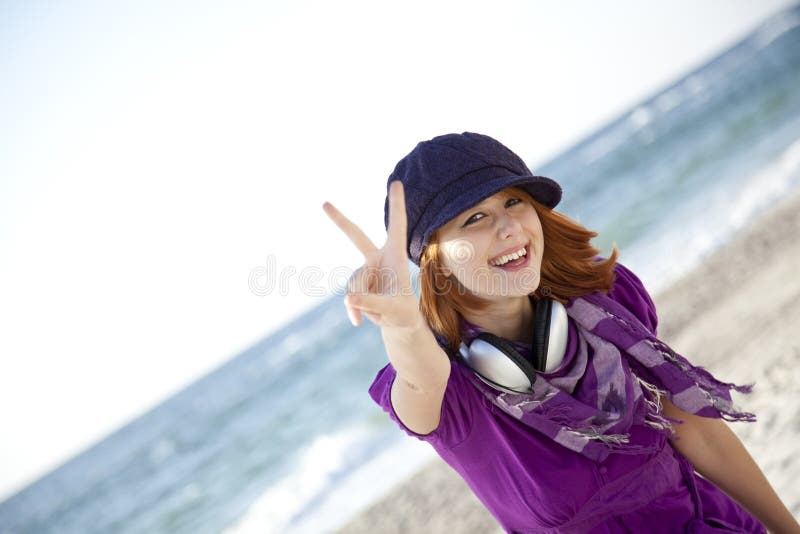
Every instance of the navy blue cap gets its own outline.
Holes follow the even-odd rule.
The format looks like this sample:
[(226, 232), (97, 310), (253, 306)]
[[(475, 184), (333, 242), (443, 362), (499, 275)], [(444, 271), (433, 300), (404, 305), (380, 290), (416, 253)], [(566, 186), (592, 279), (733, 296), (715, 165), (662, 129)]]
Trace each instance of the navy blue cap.
[(421, 142), (406, 156), (398, 162), (387, 183), (387, 197), (385, 203), (385, 225), (388, 230), (388, 188), (392, 181), (400, 180), (404, 186), (407, 216), (408, 248), (408, 257), (418, 266), (423, 251), (433, 233), (457, 215), (503, 189), (515, 186), (527, 191), (536, 200), (549, 208), (555, 207), (561, 199), (561, 188), (554, 180), (540, 176), (534, 176), (522, 160), (509, 149), (494, 139), (485, 135), (469, 132), (458, 134), (446, 134)]

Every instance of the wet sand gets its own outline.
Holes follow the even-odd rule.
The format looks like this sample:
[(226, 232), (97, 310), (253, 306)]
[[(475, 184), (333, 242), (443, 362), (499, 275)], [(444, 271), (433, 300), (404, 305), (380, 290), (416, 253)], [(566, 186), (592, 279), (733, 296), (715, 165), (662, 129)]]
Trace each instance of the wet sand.
[[(757, 414), (758, 423), (729, 423), (796, 518), (800, 516), (800, 422), (800, 238), (800, 191), (748, 226), (735, 238), (704, 260), (700, 266), (654, 297), (659, 317), (658, 336), (694, 363), (705, 367), (721, 380), (739, 384), (755, 382), (754, 393), (734, 396), (739, 407)], [(442, 461), (437, 459), (399, 485), (386, 496), (346, 525), (340, 532), (348, 534), (369, 533), (488, 533), (503, 532), (454, 471)]]

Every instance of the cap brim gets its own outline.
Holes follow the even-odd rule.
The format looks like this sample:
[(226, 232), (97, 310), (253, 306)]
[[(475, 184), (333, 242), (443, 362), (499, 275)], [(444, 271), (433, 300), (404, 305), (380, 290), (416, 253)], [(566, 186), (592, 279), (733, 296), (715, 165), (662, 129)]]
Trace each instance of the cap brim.
[(499, 192), (510, 187), (519, 187), (529, 193), (536, 200), (550, 209), (554, 208), (560, 201), (562, 193), (560, 186), (552, 179), (541, 176), (506, 176), (483, 181), (472, 185), (460, 182), (457, 187), (464, 190), (453, 198), (444, 192), (437, 198), (451, 198), (451, 200), (440, 206), (431, 205), (429, 213), (435, 214), (431, 221), (425, 225), (426, 230), (423, 235), (423, 246), (428, 243), (431, 235), (439, 228), (464, 211)]
[[(528, 175), (523, 176), (513, 175), (504, 175), (487, 179), (485, 175), (477, 174), (470, 177), (465, 177), (452, 183), (438, 193), (432, 203), (426, 208), (424, 218), (419, 221), (417, 227), (424, 228), (421, 240), (409, 242), (409, 257), (418, 265), (423, 250), (436, 230), (464, 211), (496, 193), (510, 187), (519, 187), (525, 190), (536, 200), (552, 210), (561, 200), (562, 191), (558, 183), (548, 177)], [(412, 236), (413, 231), (409, 229)]]

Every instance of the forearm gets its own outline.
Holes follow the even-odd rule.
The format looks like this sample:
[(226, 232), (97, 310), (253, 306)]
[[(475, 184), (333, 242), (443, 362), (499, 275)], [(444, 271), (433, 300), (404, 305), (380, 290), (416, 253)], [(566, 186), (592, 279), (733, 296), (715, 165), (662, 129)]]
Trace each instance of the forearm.
[(800, 527), (783, 504), (759, 467), (739, 439), (723, 420), (702, 418), (684, 413), (679, 419), (684, 420), (688, 431), (681, 432), (682, 425), (676, 425), (680, 439), (672, 441), (673, 446), (691, 462), (698, 473), (713, 483), (738, 502), (767, 527), (768, 531), (779, 533), (800, 532)]
[(449, 375), (450, 364), (447, 355), (438, 344), (431, 329), (421, 317), (419, 323), (413, 327), (405, 328), (382, 328), (382, 336), (387, 354), (399, 378), (403, 380), (414, 389), (425, 391), (430, 390), (441, 390)]

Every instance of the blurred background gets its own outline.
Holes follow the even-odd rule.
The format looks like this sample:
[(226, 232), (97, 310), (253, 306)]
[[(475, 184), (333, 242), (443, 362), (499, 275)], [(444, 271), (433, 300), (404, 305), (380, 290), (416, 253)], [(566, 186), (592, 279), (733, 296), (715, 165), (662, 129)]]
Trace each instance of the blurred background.
[(475, 131), (494, 136), (520, 155), (535, 173), (553, 177), (565, 188), (561, 210), (601, 234), (594, 243), (606, 254), (614, 242), (652, 294), (694, 266), (800, 183), (800, 7), (790, 0), (562, 2), (298, 2), (0, 2), (0, 446), (0, 533), (187, 532), (318, 532), (336, 529), (432, 457), (429, 446), (406, 438), (369, 398), (366, 388), (386, 360), (378, 330), (369, 323), (353, 330), (344, 312), (341, 287), (362, 258), (320, 209), (329, 200), (382, 244), (386, 179), (396, 163), (420, 141), (448, 132)]

